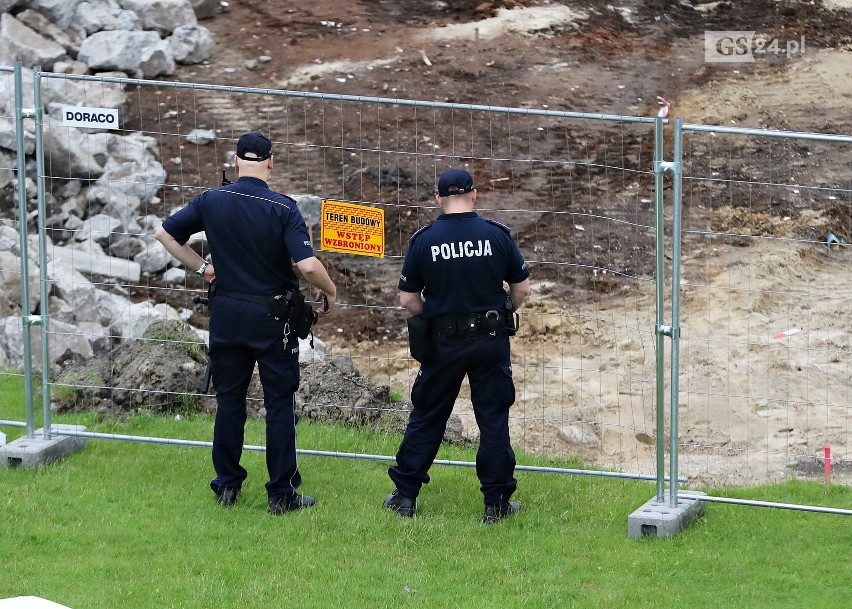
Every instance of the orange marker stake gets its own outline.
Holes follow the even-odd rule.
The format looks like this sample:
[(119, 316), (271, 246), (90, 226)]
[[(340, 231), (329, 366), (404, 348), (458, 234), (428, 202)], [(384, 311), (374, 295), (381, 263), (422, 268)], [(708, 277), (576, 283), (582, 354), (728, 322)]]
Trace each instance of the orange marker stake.
[(826, 491), (831, 491), (831, 454), (829, 446), (825, 446), (824, 449), (825, 476), (825, 481)]

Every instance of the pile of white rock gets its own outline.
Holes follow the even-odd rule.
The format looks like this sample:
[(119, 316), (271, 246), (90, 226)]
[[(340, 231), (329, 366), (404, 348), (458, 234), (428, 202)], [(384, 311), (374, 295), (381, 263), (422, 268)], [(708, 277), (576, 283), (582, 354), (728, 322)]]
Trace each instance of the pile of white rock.
[[(117, 341), (141, 337), (148, 324), (159, 319), (181, 319), (181, 313), (166, 304), (134, 303), (123, 285), (137, 285), (142, 275), (162, 272), (175, 262), (152, 236), (161, 219), (139, 213), (151, 203), (167, 178), (154, 138), (142, 134), (86, 133), (72, 127), (58, 128), (63, 105), (120, 108), (125, 100), (122, 87), (112, 84), (47, 78), (41, 81), (44, 110), (44, 146), (49, 175), (67, 178), (61, 188), (45, 193), (49, 234), (47, 241), (48, 303), (40, 302), (37, 236), (29, 236), (29, 309), (38, 314), (46, 305), (50, 314), (51, 361), (69, 353), (87, 358), (110, 349)], [(205, 62), (214, 46), (212, 35), (197, 20), (214, 16), (222, 7), (218, 0), (0, 0), (0, 66), (12, 66), (19, 59), (26, 68), (23, 72), (24, 107), (34, 106), (32, 65), (54, 73), (115, 75), (136, 78), (151, 78), (173, 74), (177, 65)], [(18, 368), (23, 364), (21, 305), (21, 269), (16, 168), (15, 103), (11, 87), (0, 87), (0, 217), (0, 268), (0, 366)], [(27, 175), (34, 176), (35, 125), (26, 120), (24, 138)], [(28, 176), (26, 188), (29, 226), (34, 220), (36, 185)], [(40, 363), (39, 327), (33, 327), (33, 362)]]
[(209, 30), (198, 24), (198, 18), (214, 17), (220, 6), (220, 0), (55, 0), (0, 0), (0, 65), (11, 65), (18, 59), (27, 67), (38, 64), (46, 71), (81, 74), (121, 70), (132, 77), (145, 78), (174, 74), (176, 63), (190, 64), (199, 63), (208, 58), (214, 43)]

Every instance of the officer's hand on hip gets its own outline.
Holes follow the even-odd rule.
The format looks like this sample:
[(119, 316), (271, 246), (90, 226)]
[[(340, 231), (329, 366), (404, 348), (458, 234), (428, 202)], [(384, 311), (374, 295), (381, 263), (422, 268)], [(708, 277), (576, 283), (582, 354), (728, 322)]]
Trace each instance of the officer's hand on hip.
[(215, 282), (216, 277), (215, 270), (212, 263), (206, 265), (202, 274), (202, 279), (209, 283)]

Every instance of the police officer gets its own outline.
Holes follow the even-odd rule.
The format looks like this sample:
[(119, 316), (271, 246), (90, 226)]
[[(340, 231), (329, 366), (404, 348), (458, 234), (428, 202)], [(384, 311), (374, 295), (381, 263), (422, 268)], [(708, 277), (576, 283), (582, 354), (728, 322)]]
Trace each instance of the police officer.
[[(478, 195), (469, 172), (459, 169), (448, 169), (439, 178), (436, 200), (444, 214), (411, 236), (399, 283), (400, 301), (409, 314), (427, 320), (429, 356), (424, 360), (411, 392), (413, 407), (404, 437), (389, 475), (397, 489), (384, 500), (384, 506), (404, 517), (415, 516), (417, 498), (423, 484), (430, 482), (428, 471), (435, 458), (464, 377), (468, 376), (474, 413), (480, 432), (480, 443), (476, 458), (476, 469), (485, 503), (483, 522), (490, 524), (520, 510), (520, 504), (510, 499), (516, 489), (515, 458), (510, 442), (508, 418), (515, 396), (510, 359), (509, 334), (514, 324), (514, 311), (520, 307), (529, 293), (529, 270), (506, 225), (480, 218), (473, 208)], [(508, 285), (508, 296), (504, 288), (504, 280)]]
[[(249, 132), (238, 139), (235, 164), (239, 177), (234, 184), (206, 191), (164, 221), (155, 236), (172, 255), (208, 282), (215, 282), (211, 301), (210, 338), (211, 373), (217, 400), (212, 456), (216, 476), (210, 484), (218, 503), (225, 507), (235, 505), (248, 472), (240, 465), (246, 418), (246, 394), (257, 362), (266, 410), (266, 458), (269, 480), (266, 484), (269, 512), (276, 515), (314, 505), (315, 498), (296, 492), (302, 482), (296, 460), (295, 395), (300, 381), (298, 337), (293, 333), (287, 334), (284, 320), (273, 317), (269, 304), (272, 296), (298, 290), (299, 282), (290, 262), (294, 260), (301, 274), (324, 295), (328, 305), (315, 309), (322, 316), (335, 306), (336, 288), (323, 265), (314, 255), (306, 224), (294, 200), (269, 189), (266, 183), (273, 167), (272, 143), (259, 132)], [(191, 235), (204, 230), (211, 249), (212, 262), (205, 261), (185, 243)]]

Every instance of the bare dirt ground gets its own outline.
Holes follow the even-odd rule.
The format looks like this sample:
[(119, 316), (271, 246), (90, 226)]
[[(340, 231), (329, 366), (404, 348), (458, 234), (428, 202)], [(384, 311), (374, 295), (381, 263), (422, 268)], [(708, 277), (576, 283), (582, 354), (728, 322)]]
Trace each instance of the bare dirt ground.
[[(204, 23), (214, 34), (218, 44), (208, 65), (180, 68), (178, 79), (202, 83), (654, 117), (659, 94), (674, 101), (672, 114), (693, 123), (851, 134), (852, 32), (848, 3), (759, 0), (750, 3), (641, 0), (615, 2), (372, 0), (257, 3), (233, 0), (228, 11)], [(810, 199), (791, 189), (764, 198), (748, 188), (693, 182), (685, 192), (684, 344), (681, 418), (682, 466), (686, 474), (708, 484), (784, 479), (803, 458), (799, 474), (814, 473), (814, 457), (828, 442), (836, 448), (840, 475), (849, 457), (848, 346), (852, 331), (848, 313), (850, 253), (821, 247), (828, 234), (852, 242), (849, 145), (830, 151), (818, 145), (755, 142), (744, 138), (697, 139), (686, 152), (685, 176), (718, 175), (759, 184), (787, 181), (816, 187)], [(654, 272), (653, 242), (628, 231), (591, 240), (557, 218), (547, 216), (535, 225), (513, 226), (528, 259), (534, 252), (573, 248), (578, 259), (593, 259), (606, 238), (610, 275), (566, 276), (543, 265), (536, 268), (525, 330), (514, 344), (519, 395), (513, 432), (515, 445), (533, 453), (568, 456), (631, 470), (653, 471), (654, 387), (653, 290), (622, 278), (650, 278)], [(407, 392), (416, 370), (406, 358), (402, 313), (351, 308), (327, 320), (344, 337), (321, 335), (331, 351), (351, 354), (362, 373)], [(707, 64), (703, 59), (704, 30), (756, 30), (768, 39), (807, 40), (807, 52), (793, 58), (762, 59), (752, 64)], [(380, 292), (395, 297), (395, 275), (365, 272), (367, 262), (327, 260), (347, 302), (365, 302)], [(184, 183), (209, 184), (219, 167), (185, 158), (181, 170)], [(428, 207), (429, 184), (400, 185), (397, 195)], [(425, 221), (423, 214), (389, 219), (389, 230), (408, 235)], [(603, 215), (619, 217), (618, 197), (602, 202), (592, 193), (584, 203)], [(625, 140), (626, 153), (650, 158), (651, 138)], [(236, 133), (249, 127), (248, 118), (232, 107), (228, 126)], [(140, 89), (142, 113), (154, 120), (157, 101)], [(476, 175), (483, 200), (495, 191), (484, 170)], [(180, 118), (158, 117), (164, 130), (181, 131)], [(807, 329), (783, 342), (774, 335), (793, 326)], [(515, 186), (517, 200), (532, 200), (541, 193)], [(164, 141), (163, 158), (189, 154)], [(262, 56), (271, 58), (249, 71), (243, 65)], [(604, 175), (593, 178), (597, 187), (609, 186)], [(470, 412), (463, 395), (458, 412)], [(175, 202), (164, 195), (163, 212)], [(803, 328), (803, 310), (813, 327)], [(821, 196), (826, 188), (840, 196)]]

